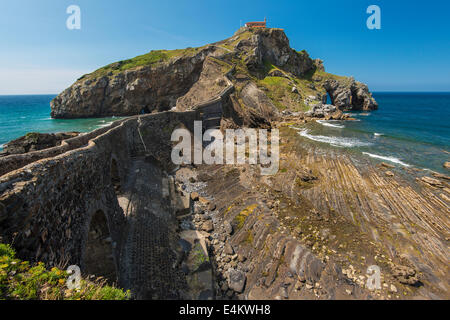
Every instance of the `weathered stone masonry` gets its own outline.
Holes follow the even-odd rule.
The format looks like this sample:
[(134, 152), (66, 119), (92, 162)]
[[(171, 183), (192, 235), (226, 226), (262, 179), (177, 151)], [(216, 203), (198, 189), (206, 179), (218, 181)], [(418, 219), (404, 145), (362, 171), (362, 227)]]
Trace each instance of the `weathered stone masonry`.
[[(181, 126), (191, 129), (195, 119), (201, 119), (199, 110), (184, 113), (170, 112), (134, 117), (116, 122), (106, 130), (97, 131), (97, 136), (89, 141), (86, 146), (66, 152), (67, 145), (56, 147), (52, 151), (60, 155), (50, 158), (45, 158), (49, 150), (43, 150), (29, 157), (22, 155), (27, 161), (32, 161), (34, 157), (43, 158), (0, 177), (0, 234), (3, 242), (12, 243), (18, 252), (19, 257), (35, 261), (42, 261), (50, 265), (63, 263), (83, 265), (84, 252), (92, 215), (99, 211), (104, 212), (109, 228), (117, 266), (126, 218), (119, 205), (111, 177), (111, 163), (113, 158), (116, 162), (119, 179), (123, 181), (127, 172), (131, 157), (141, 155), (153, 156), (164, 168), (169, 164), (171, 148), (170, 136), (174, 127)], [(2, 172), (8, 170), (2, 163)]]

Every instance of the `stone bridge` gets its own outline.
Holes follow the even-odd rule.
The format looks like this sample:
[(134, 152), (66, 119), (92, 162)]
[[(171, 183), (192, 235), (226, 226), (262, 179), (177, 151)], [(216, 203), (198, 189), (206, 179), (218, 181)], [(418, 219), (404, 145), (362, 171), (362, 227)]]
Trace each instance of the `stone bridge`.
[(0, 241), (12, 244), (21, 258), (33, 261), (43, 261), (49, 266), (79, 265), (84, 273), (104, 276), (119, 283), (124, 288), (136, 288), (139, 282), (139, 292), (134, 293), (141, 298), (176, 298), (176, 286), (182, 286), (182, 278), (171, 272), (176, 257), (170, 241), (176, 227), (175, 210), (173, 206), (174, 190), (166, 172), (174, 169), (170, 159), (172, 144), (170, 140), (172, 131), (179, 126), (193, 131), (194, 120), (202, 120), (201, 108), (195, 111), (179, 112), (167, 112), (133, 117), (115, 122), (110, 127), (99, 129), (66, 142), (60, 146), (27, 154), (7, 156), (1, 159), (0, 196)]
[(175, 244), (177, 224), (176, 211), (186, 203), (175, 191), (173, 179), (167, 173), (175, 169), (171, 161), (171, 135), (174, 129), (182, 127), (193, 132), (194, 120), (203, 120), (204, 129), (219, 128), (222, 115), (222, 106), (234, 88), (228, 79), (228, 86), (218, 96), (209, 101), (193, 107), (191, 111), (179, 112), (172, 111), (131, 117), (119, 120), (106, 127), (63, 141), (60, 146), (24, 154), (12, 155), (0, 158), (0, 241), (12, 244), (20, 258), (32, 261), (43, 261), (49, 266), (79, 265), (83, 273), (100, 275), (132, 291), (136, 298), (179, 298), (179, 289), (186, 285), (184, 277), (174, 269), (177, 259)]

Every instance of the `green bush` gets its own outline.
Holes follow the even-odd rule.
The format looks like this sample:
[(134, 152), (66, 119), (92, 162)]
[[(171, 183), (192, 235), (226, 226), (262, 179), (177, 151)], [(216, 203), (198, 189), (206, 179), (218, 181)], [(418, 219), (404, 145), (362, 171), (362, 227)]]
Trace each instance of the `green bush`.
[(15, 254), (14, 250), (12, 249), (10, 245), (0, 243), (0, 257), (3, 256), (7, 256), (11, 258), (14, 258)]
[(99, 278), (93, 281), (84, 279), (81, 280), (81, 284), (79, 289), (69, 290), (66, 285), (69, 274), (65, 271), (55, 267), (50, 270), (46, 269), (44, 263), (40, 262), (35, 265), (31, 265), (28, 261), (24, 261), (15, 258), (15, 253), (10, 245), (0, 244), (0, 300), (125, 300), (130, 298), (129, 290), (125, 292), (121, 289), (106, 285), (106, 280)]

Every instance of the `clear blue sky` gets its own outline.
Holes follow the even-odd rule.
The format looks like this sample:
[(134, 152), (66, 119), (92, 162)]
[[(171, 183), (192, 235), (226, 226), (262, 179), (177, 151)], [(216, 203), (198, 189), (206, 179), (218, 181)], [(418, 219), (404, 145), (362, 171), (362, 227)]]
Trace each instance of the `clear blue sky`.
[[(263, 0), (188, 1), (88, 0), (2, 0), (0, 4), (0, 94), (58, 93), (83, 74), (115, 61), (136, 56), (154, 49), (170, 49), (199, 46), (226, 38), (232, 35), (242, 22), (268, 18), (269, 26), (284, 28), (291, 42), (292, 47), (299, 50), (306, 49), (312, 57), (324, 59), (327, 71), (342, 75), (353, 75), (356, 79), (367, 83), (372, 91), (450, 91), (450, 1), (362, 0), (267, 1)], [(381, 7), (382, 30), (369, 30), (366, 26), (366, 9), (371, 3)], [(67, 30), (66, 25), (66, 9), (71, 3), (81, 7), (81, 30)]]

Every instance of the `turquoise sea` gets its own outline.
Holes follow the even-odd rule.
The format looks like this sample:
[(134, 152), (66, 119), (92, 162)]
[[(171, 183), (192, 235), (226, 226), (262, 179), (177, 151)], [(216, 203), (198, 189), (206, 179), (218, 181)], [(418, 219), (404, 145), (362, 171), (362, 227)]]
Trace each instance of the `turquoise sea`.
[(105, 118), (79, 119), (60, 120), (62, 119), (51, 119), (50, 114), (50, 101), (57, 95), (9, 95), (7, 96), (0, 96), (0, 150), (5, 143), (31, 132), (36, 132), (49, 133), (71, 131), (88, 132), (100, 127), (105, 126), (118, 119), (113, 117)]
[[(379, 110), (368, 112), (351, 112), (352, 116), (358, 121), (323, 121), (305, 126), (299, 130), (299, 135), (303, 137), (305, 143), (311, 143), (328, 146), (332, 148), (345, 149), (370, 158), (392, 163), (400, 167), (412, 166), (429, 169), (444, 173), (443, 163), (450, 160), (450, 93), (386, 93), (378, 92), (373, 94), (379, 104)], [(73, 131), (87, 132), (115, 121), (118, 118), (107, 118), (56, 120), (50, 118), (50, 108), (49, 104), (54, 95), (25, 95), (23, 96), (0, 96), (0, 146), (29, 132), (50, 132)]]
[(449, 174), (443, 167), (443, 163), (450, 160), (450, 93), (388, 93), (378, 92), (373, 94), (379, 105), (379, 109), (371, 112), (349, 112), (356, 121), (321, 121), (306, 126), (299, 131), (299, 135), (307, 141), (336, 148), (346, 149), (364, 156), (393, 164), (399, 167), (414, 167), (436, 171)]

